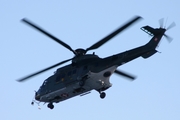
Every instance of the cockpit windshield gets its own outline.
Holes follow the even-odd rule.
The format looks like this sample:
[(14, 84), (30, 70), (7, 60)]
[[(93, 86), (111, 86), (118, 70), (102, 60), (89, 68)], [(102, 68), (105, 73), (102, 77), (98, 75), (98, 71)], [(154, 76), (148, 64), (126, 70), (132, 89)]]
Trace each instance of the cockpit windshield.
[(42, 85), (43, 86), (47, 84), (47, 80), (45, 80)]

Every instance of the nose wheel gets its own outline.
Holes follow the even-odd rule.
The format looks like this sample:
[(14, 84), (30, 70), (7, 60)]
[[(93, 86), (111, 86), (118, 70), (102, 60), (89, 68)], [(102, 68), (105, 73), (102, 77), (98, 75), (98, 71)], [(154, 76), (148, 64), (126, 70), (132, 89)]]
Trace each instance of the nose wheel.
[(105, 98), (106, 94), (105, 92), (100, 92), (100, 98), (103, 99)]
[(53, 109), (54, 107), (53, 103), (49, 103), (47, 106), (48, 108)]

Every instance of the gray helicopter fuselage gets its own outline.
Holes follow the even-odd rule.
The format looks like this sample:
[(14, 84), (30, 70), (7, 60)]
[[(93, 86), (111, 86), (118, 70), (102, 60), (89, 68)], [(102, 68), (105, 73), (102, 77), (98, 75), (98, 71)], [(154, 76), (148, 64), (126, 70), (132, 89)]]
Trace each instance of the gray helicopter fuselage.
[[(88, 93), (92, 90), (96, 90), (100, 92), (105, 90), (112, 86), (112, 85), (109, 81), (110, 76), (113, 74), (117, 67), (126, 63), (130, 61), (147, 53), (147, 52), (151, 50), (144, 47), (146, 46), (143, 46), (127, 51), (114, 55), (104, 58), (100, 58), (97, 56), (93, 54), (89, 54), (77, 57), (76, 57), (72, 60), (72, 64), (70, 64), (58, 69), (57, 70), (53, 75), (46, 79), (36, 94), (35, 98), (39, 101), (46, 102), (59, 102), (70, 98), (78, 95), (82, 95)], [(83, 82), (82, 86), (80, 83)]]
[[(111, 83), (109, 82), (109, 78), (110, 76), (114, 71), (117, 67), (117, 65), (112, 66), (110, 67), (106, 67), (106, 69), (104, 69), (103, 59), (95, 55), (90, 55), (86, 55), (77, 57), (72, 60), (72, 64), (67, 65), (61, 68), (57, 69), (55, 73), (51, 76), (45, 80), (40, 88), (37, 92), (35, 97), (37, 101), (48, 102), (59, 102), (78, 95), (85, 94), (94, 89), (100, 91), (102, 91), (110, 87), (111, 87)], [(81, 86), (80, 82), (83, 82)], [(106, 73), (108, 75), (103, 75)], [(100, 69), (103, 68), (104, 70)], [(77, 63), (75, 62), (78, 61)]]

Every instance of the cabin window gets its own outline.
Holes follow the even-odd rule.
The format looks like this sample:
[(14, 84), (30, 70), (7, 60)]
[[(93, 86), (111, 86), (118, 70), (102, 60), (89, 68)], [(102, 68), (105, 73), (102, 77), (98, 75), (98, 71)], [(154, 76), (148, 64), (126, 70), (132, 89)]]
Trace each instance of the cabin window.
[(47, 81), (46, 79), (43, 84), (44, 85), (46, 85)]
[(65, 75), (64, 73), (59, 75), (56, 77), (56, 83), (59, 83), (60, 81), (64, 81)]
[(64, 73), (63, 73), (60, 78), (61, 81), (63, 82), (66, 74)]
[(62, 76), (63, 79), (65, 77), (65, 73), (63, 73)]
[(76, 74), (76, 69), (74, 69), (72, 74)]
[(84, 66), (83, 70), (87, 70), (88, 67), (86, 66)]
[(72, 71), (68, 72), (67, 76), (68, 74), (68, 77), (70, 77), (72, 72), (70, 72)]
[(57, 82), (55, 83), (59, 83), (61, 79), (61, 76), (57, 76), (55, 81)]

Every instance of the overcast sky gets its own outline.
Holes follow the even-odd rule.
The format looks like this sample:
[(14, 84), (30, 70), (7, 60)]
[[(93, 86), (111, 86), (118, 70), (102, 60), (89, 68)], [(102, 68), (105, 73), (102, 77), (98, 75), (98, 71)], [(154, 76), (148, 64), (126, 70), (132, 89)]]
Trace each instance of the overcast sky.
[[(1, 56), (0, 78), (1, 82), (0, 86), (1, 96), (1, 105), (0, 109), (1, 113), (0, 120), (34, 120), (38, 119), (49, 120), (51, 119), (70, 120), (84, 119), (89, 120), (149, 120), (180, 120), (180, 96), (179, 63), (180, 59), (179, 52), (180, 51), (179, 28), (180, 19), (179, 15), (180, 9), (178, 0), (165, 1), (163, 0), (137, 0), (99, 0), (97, 1), (93, 0), (89, 1), (85, 0), (68, 1), (56, 0), (36, 0), (19, 0), (15, 1), (5, 0), (0, 0), (0, 42), (1, 48), (0, 52)], [(17, 82), (16, 80), (26, 75), (64, 60), (73, 57), (72, 53), (46, 36), (28, 26), (20, 21), (23, 18), (27, 18), (34, 22), (68, 44), (74, 49), (81, 48), (86, 48), (93, 44), (110, 33), (135, 15), (143, 16), (142, 20), (126, 30), (98, 49), (87, 52), (90, 53), (95, 52), (101, 58), (116, 54), (145, 44), (152, 38), (147, 34), (139, 29), (143, 26), (148, 25), (159, 28), (158, 19), (165, 18), (164, 26), (167, 27), (173, 22), (177, 23), (175, 27), (165, 33), (175, 39), (169, 44), (163, 36), (162, 42), (157, 50), (160, 52), (147, 59), (139, 58), (124, 65), (117, 68), (133, 74), (137, 76), (136, 80), (131, 82), (124, 78), (116, 75), (112, 75), (110, 80), (113, 86), (106, 91), (107, 96), (103, 100), (99, 98), (99, 93), (91, 90), (91, 94), (81, 97), (78, 96), (63, 102), (56, 104), (53, 110), (48, 109), (43, 103), (40, 104), (41, 110), (39, 110), (37, 105), (31, 106), (31, 102), (34, 96), (34, 90), (37, 90), (44, 80), (54, 72), (57, 68), (51, 70), (22, 83)]]

